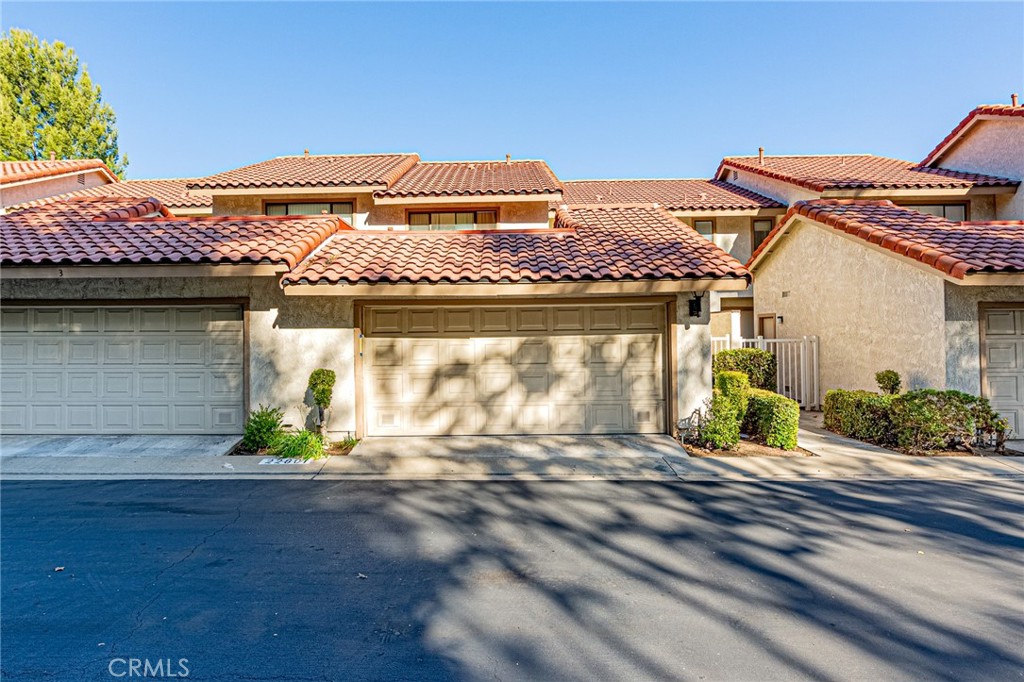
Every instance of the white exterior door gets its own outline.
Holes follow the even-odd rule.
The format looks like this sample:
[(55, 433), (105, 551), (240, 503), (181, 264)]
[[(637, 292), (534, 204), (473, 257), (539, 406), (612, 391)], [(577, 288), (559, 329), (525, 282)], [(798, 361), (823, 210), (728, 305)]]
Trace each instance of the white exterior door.
[(366, 435), (565, 434), (662, 433), (666, 430), (664, 304), (586, 306), (553, 304), (530, 306), (456, 307), (370, 307), (365, 310), (362, 348)]
[(982, 352), (984, 362), (982, 380), (983, 395), (989, 399), (995, 411), (1008, 420), (1013, 430), (1012, 438), (1021, 438), (1024, 433), (1024, 306), (1018, 309), (1010, 308), (995, 308), (982, 310), (982, 322), (984, 333)]
[(23, 307), (5, 306), (0, 315), (0, 393), (0, 423), (4, 434), (237, 434), (243, 430), (243, 316), (239, 305), (217, 306), (113, 306)]

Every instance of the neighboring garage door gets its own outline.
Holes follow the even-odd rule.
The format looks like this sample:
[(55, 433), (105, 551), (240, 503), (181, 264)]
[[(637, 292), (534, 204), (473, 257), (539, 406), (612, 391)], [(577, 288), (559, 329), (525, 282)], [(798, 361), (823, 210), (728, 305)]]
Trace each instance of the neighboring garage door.
[(665, 306), (660, 304), (595, 306), (545, 305), (518, 307), (368, 307), (364, 315), (363, 366), (365, 393), (365, 426), (367, 435), (568, 434), (659, 433), (666, 431), (664, 352)]
[(6, 305), (0, 315), (2, 355), (0, 420), (4, 434), (240, 434), (243, 422), (243, 320), (240, 306), (141, 306), (137, 307), (87, 306), (22, 308)]
[(983, 384), (983, 395), (989, 399), (994, 409), (1009, 421), (1014, 433), (1011, 437), (1018, 438), (1024, 431), (1024, 305), (1021, 309), (997, 308), (982, 310), (982, 323), (984, 334), (982, 353), (984, 359)]

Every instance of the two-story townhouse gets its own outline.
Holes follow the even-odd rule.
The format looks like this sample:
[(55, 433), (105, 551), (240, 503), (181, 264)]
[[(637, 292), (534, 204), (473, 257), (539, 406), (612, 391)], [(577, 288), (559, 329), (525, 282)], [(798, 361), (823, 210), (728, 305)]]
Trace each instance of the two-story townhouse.
[(338, 375), (330, 431), (365, 435), (595, 433), (669, 433), (711, 393), (708, 291), (746, 291), (751, 280), (740, 262), (660, 207), (563, 208), (549, 223), (547, 205), (562, 200), (560, 183), (542, 161), (422, 162), (413, 154), (284, 157), (187, 183), (187, 192), (210, 196), (211, 217), (177, 217), (155, 198), (73, 197), (15, 211), (0, 219), (4, 345), (2, 425), (6, 433), (239, 433), (246, 410), (260, 403), (283, 406), (294, 425), (310, 415), (305, 381), (315, 367), (333, 368)]
[(952, 388), (987, 396), (1020, 435), (1024, 429), (1024, 192), (1020, 189), (1024, 168), (1024, 107), (984, 105), (971, 112), (922, 162), (916, 164), (871, 156), (725, 158), (718, 176), (790, 202), (791, 209), (747, 263), (756, 279), (755, 312), (762, 333), (791, 337), (816, 334), (820, 339), (821, 388), (875, 388), (874, 374), (881, 369), (896, 369), (910, 387)]

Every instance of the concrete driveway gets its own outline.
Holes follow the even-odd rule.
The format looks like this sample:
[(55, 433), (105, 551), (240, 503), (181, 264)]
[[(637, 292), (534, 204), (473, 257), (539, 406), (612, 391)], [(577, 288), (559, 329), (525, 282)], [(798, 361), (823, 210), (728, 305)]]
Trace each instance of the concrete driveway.
[(214, 457), (227, 454), (240, 440), (238, 436), (155, 435), (139, 436), (59, 436), (33, 435), (25, 436), (5, 435), (0, 437), (0, 454), (4, 457), (24, 457), (28, 458), (47, 457), (160, 457), (203, 456)]

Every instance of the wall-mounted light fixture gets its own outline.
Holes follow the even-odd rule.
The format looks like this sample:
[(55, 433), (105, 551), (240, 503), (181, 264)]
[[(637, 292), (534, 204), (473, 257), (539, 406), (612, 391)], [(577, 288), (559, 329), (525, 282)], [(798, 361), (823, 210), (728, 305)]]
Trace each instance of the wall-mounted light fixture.
[(689, 301), (688, 303), (689, 307), (689, 313), (690, 317), (697, 318), (701, 316), (702, 312), (702, 305), (703, 293), (695, 293)]
[(783, 316), (782, 315), (778, 315), (777, 318), (778, 324), (783, 324), (784, 320)]

